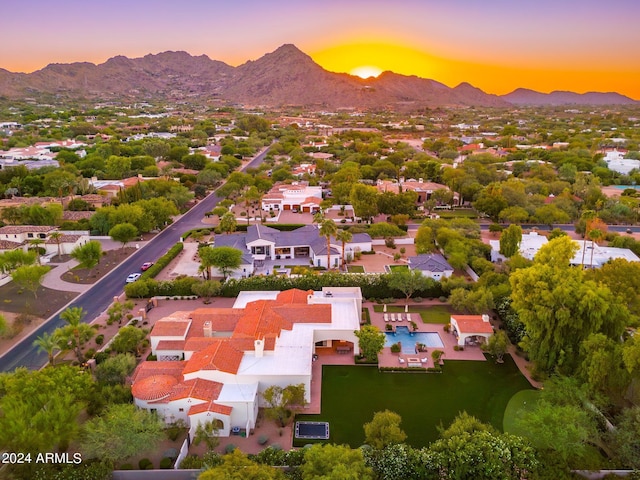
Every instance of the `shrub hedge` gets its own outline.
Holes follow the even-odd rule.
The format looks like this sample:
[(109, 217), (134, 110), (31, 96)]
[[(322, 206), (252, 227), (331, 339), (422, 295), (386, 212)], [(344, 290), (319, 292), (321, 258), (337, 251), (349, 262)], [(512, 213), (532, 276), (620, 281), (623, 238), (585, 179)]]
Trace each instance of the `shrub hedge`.
[[(274, 275), (262, 276), (256, 276), (240, 279), (229, 278), (222, 286), (220, 296), (225, 297), (237, 297), (241, 291), (270, 291), (275, 290), (282, 291), (295, 288), (303, 290), (321, 291), (323, 287), (361, 287), (363, 298), (405, 298), (404, 294), (398, 290), (390, 289), (388, 285), (389, 274), (371, 275), (364, 275), (329, 272), (319, 275), (315, 274), (305, 275), (294, 278)], [(126, 285), (124, 290), (128, 298), (146, 298), (156, 296), (192, 296), (192, 285), (203, 281), (199, 278), (183, 276), (171, 281), (157, 281), (151, 278), (142, 278), (135, 282)], [(432, 282), (428, 289), (415, 292), (417, 296), (433, 298), (443, 295), (441, 282)]]
[(161, 257), (148, 269), (144, 272), (142, 272), (140, 279), (137, 281), (154, 278), (183, 250), (184, 246), (182, 242), (178, 242), (168, 250), (166, 254)]

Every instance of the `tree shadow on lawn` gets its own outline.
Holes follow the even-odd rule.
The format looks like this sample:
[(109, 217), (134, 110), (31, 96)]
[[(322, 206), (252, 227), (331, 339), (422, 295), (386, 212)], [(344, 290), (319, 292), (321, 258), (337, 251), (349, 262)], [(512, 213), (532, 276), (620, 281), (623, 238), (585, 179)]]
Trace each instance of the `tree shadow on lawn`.
[(505, 410), (510, 399), (516, 392), (532, 388), (510, 357), (506, 355), (504, 364), (496, 364), (490, 357), (488, 361), (445, 361), (442, 373), (403, 373), (379, 372), (377, 368), (358, 366), (342, 366), (324, 365), (322, 378), (322, 413), (318, 415), (298, 415), (295, 420), (326, 421), (330, 423), (330, 442), (338, 444), (346, 443), (355, 448), (364, 442), (363, 424), (372, 420), (375, 412), (389, 409), (399, 414), (402, 418), (401, 428), (407, 433), (407, 443), (415, 447), (426, 446), (439, 438), (438, 426), (448, 427), (459, 412), (464, 411), (502, 431)]

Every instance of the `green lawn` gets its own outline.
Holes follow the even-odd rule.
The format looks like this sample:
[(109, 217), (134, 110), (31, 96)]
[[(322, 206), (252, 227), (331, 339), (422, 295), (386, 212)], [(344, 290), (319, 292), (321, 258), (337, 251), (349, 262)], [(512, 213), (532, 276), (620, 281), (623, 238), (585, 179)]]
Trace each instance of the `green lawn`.
[(391, 272), (396, 271), (406, 270), (409, 268), (408, 265), (387, 265), (388, 268)]
[[(423, 323), (445, 324), (449, 323), (451, 314), (454, 313), (447, 305), (434, 305), (430, 306), (414, 305), (409, 305), (409, 313), (416, 313), (421, 316)], [(404, 305), (387, 305), (387, 312), (394, 313), (404, 312)], [(374, 311), (381, 314), (384, 310), (384, 305), (374, 305)]]
[[(363, 424), (371, 420), (375, 412), (387, 409), (397, 412), (403, 418), (402, 427), (407, 434), (407, 443), (417, 447), (425, 446), (438, 438), (437, 426), (441, 425), (448, 426), (459, 412), (464, 410), (502, 430), (505, 409), (512, 396), (517, 392), (531, 388), (510, 357), (506, 355), (504, 364), (497, 364), (493, 361), (445, 361), (443, 374), (380, 373), (376, 367), (354, 366), (324, 366), (322, 384), (322, 413), (318, 415), (298, 415), (295, 420), (326, 421), (330, 423), (330, 442), (358, 447), (364, 442)], [(295, 446), (302, 446), (310, 442), (306, 440), (293, 441)]]
[(349, 273), (365, 273), (365, 270), (363, 266), (359, 265), (348, 265), (347, 268)]
[(524, 436), (522, 431), (517, 427), (516, 422), (519, 417), (523, 412), (533, 410), (539, 398), (539, 393), (537, 390), (527, 389), (516, 393), (509, 402), (505, 410), (503, 424), (504, 431), (515, 435)]

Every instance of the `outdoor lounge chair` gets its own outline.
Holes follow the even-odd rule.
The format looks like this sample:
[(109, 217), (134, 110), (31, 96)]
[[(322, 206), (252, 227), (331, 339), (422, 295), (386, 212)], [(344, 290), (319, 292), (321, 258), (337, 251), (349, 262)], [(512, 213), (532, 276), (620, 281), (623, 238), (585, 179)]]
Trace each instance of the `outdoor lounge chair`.
[(411, 322), (411, 317), (410, 315), (412, 314), (408, 313), (406, 315), (406, 320), (409, 322)]
[(396, 321), (395, 313), (391, 313), (390, 316), (391, 321), (394, 322)]
[(426, 363), (428, 362), (428, 358), (423, 358), (419, 361), (421, 361), (421, 363)]
[(401, 357), (399, 357), (399, 363), (404, 364), (405, 362), (405, 360)]
[(385, 322), (388, 322), (389, 321), (389, 317), (387, 313), (384, 313), (383, 316)]

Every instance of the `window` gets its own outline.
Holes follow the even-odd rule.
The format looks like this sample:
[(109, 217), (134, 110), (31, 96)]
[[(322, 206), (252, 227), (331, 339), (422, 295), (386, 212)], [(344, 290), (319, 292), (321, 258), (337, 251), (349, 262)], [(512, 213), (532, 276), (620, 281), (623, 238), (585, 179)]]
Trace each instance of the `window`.
[(28, 238), (32, 238), (34, 237), (33, 233), (28, 233), (27, 236)]
[(184, 412), (184, 408), (179, 408), (179, 412)]

